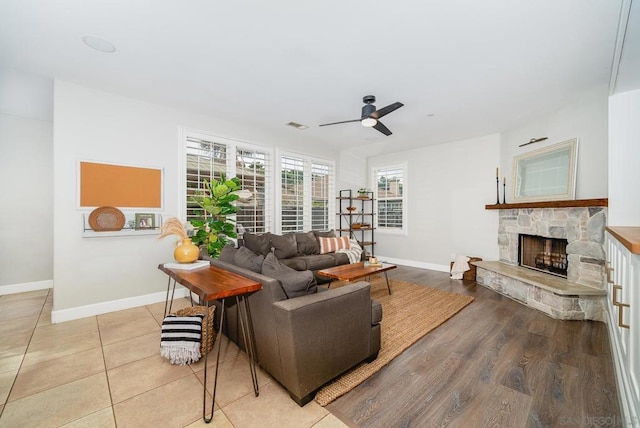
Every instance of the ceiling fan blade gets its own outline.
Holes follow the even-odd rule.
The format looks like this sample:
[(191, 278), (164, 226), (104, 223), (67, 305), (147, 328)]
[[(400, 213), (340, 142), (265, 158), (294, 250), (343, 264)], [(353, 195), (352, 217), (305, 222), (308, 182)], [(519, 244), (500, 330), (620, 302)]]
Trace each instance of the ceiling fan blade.
[(358, 122), (362, 120), (359, 118), (357, 119), (350, 120), (335, 122), (331, 123), (321, 124), (318, 126), (326, 126), (340, 124), (347, 123)]
[(405, 104), (398, 102), (393, 103), (387, 106), (377, 110), (370, 115), (370, 117), (377, 119), (378, 119), (396, 110), (404, 105)]
[(386, 126), (379, 121), (372, 127), (387, 136), (391, 135), (392, 133)]

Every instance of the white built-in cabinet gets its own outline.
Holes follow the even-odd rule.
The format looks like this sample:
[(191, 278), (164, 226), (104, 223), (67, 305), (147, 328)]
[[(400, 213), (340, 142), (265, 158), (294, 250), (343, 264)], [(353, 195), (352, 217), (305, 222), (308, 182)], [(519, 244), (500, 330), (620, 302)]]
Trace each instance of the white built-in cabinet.
[(640, 266), (640, 227), (607, 227), (606, 239), (607, 257), (608, 316), (607, 320), (620, 401), (622, 409), (622, 415), (625, 420), (623, 426), (640, 427)]

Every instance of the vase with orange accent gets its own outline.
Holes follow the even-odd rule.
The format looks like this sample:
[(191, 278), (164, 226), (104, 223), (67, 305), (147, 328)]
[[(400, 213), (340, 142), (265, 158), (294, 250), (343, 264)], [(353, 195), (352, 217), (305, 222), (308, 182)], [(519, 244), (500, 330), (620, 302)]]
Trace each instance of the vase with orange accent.
[(193, 244), (192, 240), (190, 238), (186, 238), (176, 242), (176, 246), (174, 250), (174, 257), (177, 262), (182, 263), (191, 263), (199, 259), (199, 250), (197, 246)]

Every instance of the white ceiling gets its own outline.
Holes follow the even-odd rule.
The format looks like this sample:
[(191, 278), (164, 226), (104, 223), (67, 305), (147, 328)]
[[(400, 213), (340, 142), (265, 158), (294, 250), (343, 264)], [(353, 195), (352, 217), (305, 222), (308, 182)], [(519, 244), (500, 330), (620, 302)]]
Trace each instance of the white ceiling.
[[(326, 144), (339, 148), (381, 143), (395, 150), (484, 135), (520, 126), (530, 117), (559, 109), (583, 92), (609, 84), (621, 8), (631, 0), (501, 0), (378, 1), (329, 0), (310, 2), (287, 0), (258, 1), (170, 0), (1, 0), (0, 5), (0, 66), (28, 71), (178, 108), (235, 121), (263, 130), (270, 141), (297, 139), (303, 144)], [(381, 121), (395, 133), (388, 137), (355, 123), (318, 128), (321, 123), (358, 118), (364, 95), (375, 94), (378, 108), (399, 100), (406, 105)], [(83, 35), (96, 35), (112, 42), (118, 50), (111, 55), (91, 50), (82, 43)], [(639, 87), (638, 73), (627, 73), (624, 84)], [(637, 60), (638, 42), (622, 54)], [(285, 126), (290, 120), (310, 127), (301, 131)]]

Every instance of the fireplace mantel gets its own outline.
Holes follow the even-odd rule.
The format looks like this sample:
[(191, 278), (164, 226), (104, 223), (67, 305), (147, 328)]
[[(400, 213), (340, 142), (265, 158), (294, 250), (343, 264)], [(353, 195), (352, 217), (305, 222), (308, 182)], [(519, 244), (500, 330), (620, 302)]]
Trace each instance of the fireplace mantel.
[(586, 207), (608, 207), (608, 198), (602, 198), (598, 199), (565, 200), (553, 201), (527, 202), (517, 203), (499, 204), (485, 205), (486, 210), (524, 209), (529, 208), (563, 208)]

